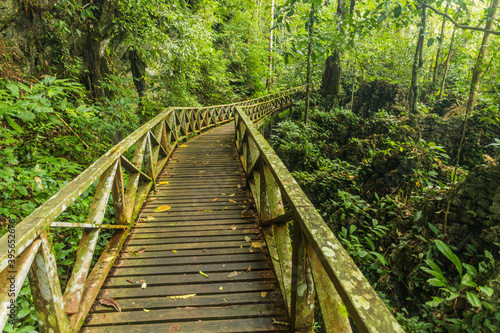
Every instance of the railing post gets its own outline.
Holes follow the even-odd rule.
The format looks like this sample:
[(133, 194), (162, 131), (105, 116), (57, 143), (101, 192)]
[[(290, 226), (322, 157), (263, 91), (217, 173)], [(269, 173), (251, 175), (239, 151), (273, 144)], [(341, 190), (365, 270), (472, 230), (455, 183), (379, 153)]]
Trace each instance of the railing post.
[(65, 333), (70, 332), (68, 317), (65, 312), (64, 304), (59, 280), (55, 258), (47, 238), (47, 233), (45, 230), (40, 236), (42, 243), (36, 255), (29, 274), (30, 285), (39, 326), (40, 332), (45, 333)]
[(292, 332), (313, 332), (314, 318), (314, 310), (315, 292), (313, 278), (306, 253), (305, 240), (300, 229), (299, 222), (294, 221), (293, 226), (293, 237), (292, 274), (291, 297), (291, 309), (290, 313), (291, 329)]

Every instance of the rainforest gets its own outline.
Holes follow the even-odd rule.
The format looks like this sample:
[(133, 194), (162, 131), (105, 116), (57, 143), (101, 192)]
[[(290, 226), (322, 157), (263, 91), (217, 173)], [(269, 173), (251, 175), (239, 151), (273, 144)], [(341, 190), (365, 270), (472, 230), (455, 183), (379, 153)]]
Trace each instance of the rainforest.
[[(192, 108), (235, 103), (298, 88), (290, 107), (265, 119), (259, 130), (404, 331), (411, 332), (498, 332), (500, 328), (500, 28), (499, 0), (169, 0), (3, 0), (0, 6), (0, 235), (7, 237), (10, 230), (138, 128), (170, 107)], [(54, 256), (62, 292), (70, 283), (86, 228), (45, 228)], [(46, 332), (40, 322), (30, 274), (17, 293), (15, 318), (5, 323), (4, 332)], [(98, 185), (95, 181), (55, 221), (85, 223)], [(95, 242), (95, 253), (89, 265), (95, 266), (115, 231), (103, 228)], [(308, 331), (331, 332), (318, 307), (314, 312), (314, 324)], [(115, 208), (110, 204), (105, 210), (104, 223), (116, 224)]]

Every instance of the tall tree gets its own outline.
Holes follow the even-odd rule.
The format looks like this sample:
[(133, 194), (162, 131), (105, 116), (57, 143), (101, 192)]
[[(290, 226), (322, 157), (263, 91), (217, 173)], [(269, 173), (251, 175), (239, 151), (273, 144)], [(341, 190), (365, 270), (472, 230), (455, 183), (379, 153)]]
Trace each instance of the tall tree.
[(410, 91), (410, 112), (413, 114), (417, 113), (417, 105), (419, 94), (419, 83), (420, 73), (423, 66), (423, 59), (424, 39), (426, 27), (427, 17), (427, 7), (422, 6), (421, 10), (422, 10), (420, 26), (417, 44), (413, 64), (412, 75)]
[(314, 3), (311, 3), (311, 7), (310, 11), (308, 27), (308, 43), (307, 62), (306, 95), (306, 104), (304, 117), (304, 121), (307, 125), (310, 105), (311, 81), (311, 64), (312, 46), (312, 42), (314, 22), (314, 17), (315, 7)]
[(274, 30), (273, 25), (274, 20), (275, 0), (272, 0), (271, 9), (271, 23), (270, 27), (271, 27), (270, 31), (269, 44), (269, 72), (266, 84), (266, 89), (268, 89), (271, 87), (273, 78), (273, 34)]
[[(447, 18), (443, 17), (442, 23), (439, 40), (438, 41), (438, 50), (437, 50), (435, 63), (433, 77), (433, 86), (435, 86), (437, 82), (439, 69), (440, 65), (440, 61), (439, 61), (443, 43), (446, 19)], [(449, 4), (448, 1), (445, 10), (446, 15), (449, 7)]]

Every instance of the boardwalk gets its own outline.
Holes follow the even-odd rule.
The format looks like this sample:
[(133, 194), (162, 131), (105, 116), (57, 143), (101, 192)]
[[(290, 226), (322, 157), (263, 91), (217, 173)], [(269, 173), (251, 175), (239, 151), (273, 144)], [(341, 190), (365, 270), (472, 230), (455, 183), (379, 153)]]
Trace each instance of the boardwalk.
[[(245, 332), (286, 331), (289, 327), (275, 323), (288, 321), (283, 301), (261, 233), (250, 213), (241, 214), (252, 202), (246, 186), (245, 176), (234, 147), (234, 123), (213, 129), (192, 139), (178, 148), (157, 180), (157, 192), (150, 193), (140, 215), (140, 220), (132, 231), (123, 250), (106, 280), (81, 332)], [(121, 308), (121, 312), (98, 303), (102, 298), (114, 298)], [(169, 209), (162, 212), (154, 212), (161, 206)]]

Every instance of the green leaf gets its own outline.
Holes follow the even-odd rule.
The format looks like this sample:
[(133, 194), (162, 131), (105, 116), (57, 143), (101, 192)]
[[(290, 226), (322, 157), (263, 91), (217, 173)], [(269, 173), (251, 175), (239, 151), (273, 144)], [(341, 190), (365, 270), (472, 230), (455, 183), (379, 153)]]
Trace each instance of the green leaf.
[(468, 292), (466, 292), (467, 296), (467, 299), (472, 306), (477, 307), (481, 307), (482, 304), (479, 298), (475, 294)]
[(433, 224), (429, 223), (428, 224), (429, 228), (433, 231), (434, 234), (438, 235), (438, 233), (437, 229)]
[(426, 302), (425, 304), (431, 307), (436, 307), (438, 306), (444, 301), (443, 298), (439, 297), (437, 297), (433, 296), (431, 301)]
[(447, 283), (439, 279), (435, 278), (430, 278), (432, 279), (428, 279), (427, 281), (431, 286), (440, 287), (447, 287)]
[(7, 114), (6, 119), (8, 124), (17, 132), (21, 134), (24, 133), (23, 129), (9, 116)]
[(7, 83), (5, 87), (10, 90), (11, 93), (14, 97), (19, 98), (19, 86), (17, 84), (11, 83)]
[(388, 264), (388, 263), (382, 254), (381, 254), (377, 252), (374, 251), (370, 252), (370, 253), (376, 256), (379, 261), (382, 265), (387, 266)]
[(474, 266), (464, 263), (463, 262), (463, 266), (467, 269), (468, 272), (473, 278), (477, 276), (478, 274), (478, 272)]
[(419, 221), (422, 216), (422, 211), (417, 211), (414, 217), (414, 222)]
[[(433, 261), (430, 259), (425, 260), (425, 261), (432, 269), (431, 273), (432, 272), (433, 272), (436, 274), (430, 273), (431, 274), (437, 278), (442, 280), (445, 281), (446, 281), (439, 266)], [(423, 266), (422, 268), (424, 268)]]
[(491, 288), (483, 286), (479, 286), (480, 291), (484, 293), (485, 294), (490, 297), (494, 294), (494, 290)]
[(466, 286), (475, 288), (477, 285), (476, 283), (472, 281), (472, 276), (470, 274), (466, 273), (467, 274), (464, 274), (461, 280), (461, 286)]
[(442, 253), (454, 264), (458, 271), (460, 275), (461, 278), (463, 269), (461, 261), (459, 259), (445, 243), (440, 240), (436, 240), (434, 241), (439, 251)]
[(431, 45), (435, 42), (435, 38), (429, 38), (427, 42), (427, 47), (433, 46)]

